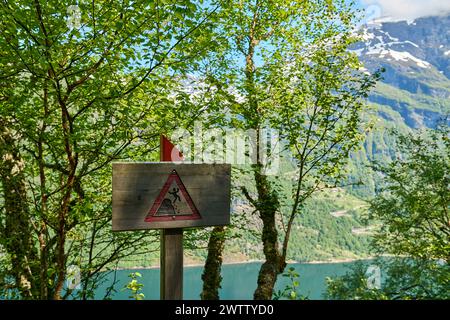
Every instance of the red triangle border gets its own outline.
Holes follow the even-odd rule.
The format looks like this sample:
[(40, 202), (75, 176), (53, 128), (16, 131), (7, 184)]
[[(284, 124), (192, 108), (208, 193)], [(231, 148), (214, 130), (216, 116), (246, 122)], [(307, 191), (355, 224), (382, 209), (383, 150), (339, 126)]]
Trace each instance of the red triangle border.
[[(153, 204), (148, 213), (144, 221), (147, 222), (169, 221), (186, 220), (192, 220), (201, 219), (201, 216), (198, 210), (192, 200), (176, 170), (172, 170), (172, 171), (167, 180)], [(175, 181), (183, 195), (186, 201), (192, 212), (192, 215), (184, 215), (162, 216), (154, 216), (157, 212), (173, 181)]]

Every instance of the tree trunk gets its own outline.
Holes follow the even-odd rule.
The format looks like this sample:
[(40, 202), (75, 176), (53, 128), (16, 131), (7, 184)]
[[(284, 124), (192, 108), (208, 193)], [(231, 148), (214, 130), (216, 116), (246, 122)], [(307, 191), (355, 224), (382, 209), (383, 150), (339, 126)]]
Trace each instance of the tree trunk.
[(266, 176), (260, 173), (261, 166), (256, 166), (254, 173), (258, 195), (257, 207), (263, 224), (262, 237), (263, 249), (265, 257), (265, 261), (261, 266), (258, 277), (258, 286), (254, 293), (254, 300), (268, 300), (272, 299), (273, 291), (278, 275), (284, 271), (286, 265), (285, 260), (280, 252), (278, 241), (278, 233), (276, 227), (276, 214), (279, 204), (277, 195), (270, 190), (270, 186)]
[(254, 293), (254, 300), (268, 300), (272, 299), (273, 292), (278, 275), (284, 271), (286, 264), (279, 252), (278, 245), (278, 241), (274, 240), (277, 238), (277, 232), (275, 226), (275, 217), (269, 214), (264, 217), (261, 217), (264, 223), (263, 231), (262, 234), (263, 248), (265, 256), (265, 260), (260, 269), (257, 282), (257, 287)]
[(32, 240), (33, 234), (27, 201), (25, 179), (23, 172), (24, 165), (15, 143), (15, 138), (12, 132), (8, 130), (6, 125), (0, 120), (0, 181), (3, 190), (4, 204), (4, 225), (0, 226), (1, 239), (5, 239), (3, 244), (11, 259), (13, 277), (20, 294), (20, 299), (25, 299), (36, 298), (39, 294), (36, 292), (39, 288), (34, 278), (37, 269), (33, 262), (36, 258), (37, 252)]
[(246, 196), (255, 207), (258, 212), (263, 223), (262, 237), (263, 249), (265, 257), (265, 261), (261, 267), (258, 277), (258, 286), (254, 293), (254, 299), (261, 300), (271, 300), (273, 291), (278, 274), (283, 272), (286, 264), (278, 245), (278, 233), (276, 228), (275, 219), (279, 206), (277, 194), (272, 191), (267, 176), (262, 173), (263, 165), (260, 156), (260, 149), (261, 145), (260, 136), (261, 121), (262, 117), (259, 107), (258, 102), (257, 88), (255, 83), (256, 69), (254, 61), (255, 49), (261, 39), (257, 36), (257, 28), (259, 21), (258, 10), (255, 10), (249, 33), (249, 44), (246, 56), (245, 76), (246, 76), (245, 86), (249, 107), (249, 115), (246, 119), (252, 129), (256, 130), (256, 142), (254, 146), (256, 153), (256, 163), (253, 167), (254, 176), (258, 195), (258, 199), (251, 199), (250, 195), (246, 191)]
[(225, 241), (225, 226), (218, 226), (213, 229), (210, 236), (208, 244), (208, 253), (204, 269), (202, 276), (203, 284), (203, 290), (200, 296), (202, 300), (219, 300), (219, 290), (221, 287), (222, 276), (221, 275), (221, 270), (223, 259), (222, 253), (223, 253)]

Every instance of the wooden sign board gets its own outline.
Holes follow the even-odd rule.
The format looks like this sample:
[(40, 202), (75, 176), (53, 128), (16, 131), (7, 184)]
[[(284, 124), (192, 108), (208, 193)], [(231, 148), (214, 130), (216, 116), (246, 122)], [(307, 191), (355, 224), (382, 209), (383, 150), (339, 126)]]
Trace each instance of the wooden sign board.
[(113, 231), (178, 228), (186, 228), (225, 225), (230, 223), (230, 208), (231, 166), (227, 164), (196, 164), (159, 162), (157, 163), (113, 163), (113, 172), (112, 227)]

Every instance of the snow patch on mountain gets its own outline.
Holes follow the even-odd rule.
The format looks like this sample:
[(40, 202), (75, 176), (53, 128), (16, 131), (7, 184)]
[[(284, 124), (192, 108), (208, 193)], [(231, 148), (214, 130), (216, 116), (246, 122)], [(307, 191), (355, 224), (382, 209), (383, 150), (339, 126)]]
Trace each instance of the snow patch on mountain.
[(398, 38), (390, 35), (389, 32), (378, 29), (373, 29), (369, 31), (368, 29), (363, 29), (360, 35), (363, 41), (363, 47), (351, 50), (360, 56), (360, 55), (365, 53), (369, 54), (373, 54), (373, 52), (378, 52), (383, 49), (389, 49), (395, 46), (399, 46), (403, 48), (410, 46), (414, 47), (418, 49), (421, 48), (417, 44), (409, 40), (402, 41)]
[(381, 29), (380, 29), (377, 31), (384, 35), (390, 40), (395, 41), (393, 42), (398, 42), (399, 40), (398, 38), (394, 37), (393, 37), (388, 33), (390, 32), (384, 31)]
[(408, 52), (405, 51), (401, 52), (396, 51), (392, 50), (389, 50), (389, 53), (395, 60), (400, 61), (406, 61), (411, 60), (415, 62), (419, 67), (424, 68), (428, 68), (432, 65), (431, 64), (425, 61), (415, 57)]
[(362, 32), (361, 37), (364, 41), (368, 41), (372, 39), (374, 39), (375, 35), (372, 33), (367, 31), (367, 29), (363, 29)]
[(365, 54), (371, 55), (378, 54), (380, 58), (386, 58), (389, 62), (391, 57), (392, 58), (397, 61), (402, 61), (406, 62), (409, 61), (413, 61), (419, 67), (424, 68), (428, 68), (432, 65), (428, 62), (420, 59), (414, 56), (408, 52), (406, 51), (401, 51), (403, 52), (393, 50), (391, 49), (386, 49), (380, 46), (375, 46), (377, 47), (373, 47)]
[[(405, 43), (410, 44), (417, 48), (419, 48), (419, 46), (415, 43), (411, 41), (407, 40), (402, 42)], [(399, 43), (400, 45), (400, 42)]]

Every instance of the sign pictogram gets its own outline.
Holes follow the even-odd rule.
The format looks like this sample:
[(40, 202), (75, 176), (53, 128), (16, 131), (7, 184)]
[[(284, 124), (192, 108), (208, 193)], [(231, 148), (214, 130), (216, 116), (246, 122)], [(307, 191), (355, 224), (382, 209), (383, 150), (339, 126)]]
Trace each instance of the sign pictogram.
[(176, 170), (172, 170), (172, 171), (149, 211), (145, 219), (146, 222), (182, 220), (190, 220), (201, 219), (201, 216), (188, 192), (187, 191)]

